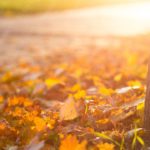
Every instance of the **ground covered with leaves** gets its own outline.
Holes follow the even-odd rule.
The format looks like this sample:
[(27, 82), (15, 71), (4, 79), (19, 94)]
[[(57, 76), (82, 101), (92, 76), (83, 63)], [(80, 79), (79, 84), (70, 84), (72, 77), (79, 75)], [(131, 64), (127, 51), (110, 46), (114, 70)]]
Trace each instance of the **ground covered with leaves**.
[[(145, 146), (146, 141), (143, 136), (142, 126), (145, 91), (145, 85), (149, 52), (147, 44), (135, 45), (132, 42), (124, 41), (121, 45), (117, 46), (98, 49), (99, 48), (92, 47), (84, 51), (72, 51), (68, 49), (62, 50), (44, 58), (40, 59), (40, 57), (36, 58), (32, 61), (27, 61), (22, 58), (17, 60), (12, 63), (1, 63), (0, 70), (0, 149), (3, 150), (86, 150), (113, 150), (118, 149), (120, 150), (133, 149), (137, 150)], [(148, 41), (143, 40), (148, 43)]]

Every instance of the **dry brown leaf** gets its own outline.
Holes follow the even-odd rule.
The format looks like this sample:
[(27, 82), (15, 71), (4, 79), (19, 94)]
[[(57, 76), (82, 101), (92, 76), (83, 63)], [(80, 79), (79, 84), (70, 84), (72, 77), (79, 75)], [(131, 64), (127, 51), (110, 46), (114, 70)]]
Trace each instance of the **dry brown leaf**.
[(60, 113), (60, 120), (72, 120), (78, 117), (79, 115), (76, 107), (76, 103), (75, 103), (74, 99), (70, 98), (69, 99), (68, 98), (62, 107), (61, 106)]

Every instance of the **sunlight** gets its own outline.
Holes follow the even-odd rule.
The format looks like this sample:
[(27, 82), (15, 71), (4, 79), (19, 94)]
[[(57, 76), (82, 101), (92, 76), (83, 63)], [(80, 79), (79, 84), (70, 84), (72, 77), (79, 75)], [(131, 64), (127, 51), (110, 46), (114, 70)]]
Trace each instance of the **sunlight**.
[[(79, 34), (97, 35), (95, 36), (102, 35), (110, 35), (108, 34), (115, 35), (135, 35), (141, 33), (149, 32), (150, 30), (150, 2), (138, 2), (136, 3), (122, 4), (106, 6), (89, 8), (82, 9), (76, 10), (70, 10), (69, 13), (66, 10), (66, 24), (68, 27), (71, 23), (75, 31), (69, 31), (72, 28), (67, 28), (69, 33), (74, 32), (74, 34), (81, 33)], [(69, 21), (71, 18), (75, 18), (71, 22)], [(102, 28), (101, 29), (103, 30), (96, 30), (98, 29)], [(79, 22), (83, 22), (81, 23), (79, 25)], [(88, 25), (88, 28), (85, 27)]]
[(150, 64), (148, 69), (148, 64), (150, 53), (150, 1), (138, 0), (0, 0), (0, 150), (132, 150), (148, 150), (150, 147)]

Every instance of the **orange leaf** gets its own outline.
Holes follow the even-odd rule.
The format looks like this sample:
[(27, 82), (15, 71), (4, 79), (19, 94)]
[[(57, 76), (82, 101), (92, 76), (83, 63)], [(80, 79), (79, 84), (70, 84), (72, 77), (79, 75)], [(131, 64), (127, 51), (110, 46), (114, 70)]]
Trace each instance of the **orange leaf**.
[(105, 143), (101, 143), (103, 144), (98, 144), (98, 146), (97, 146), (99, 150), (114, 150), (114, 145), (113, 144)]
[(86, 146), (87, 142), (86, 141), (82, 141), (80, 144), (76, 136), (70, 135), (68, 135), (65, 139), (61, 141), (61, 144), (59, 150), (86, 150)]

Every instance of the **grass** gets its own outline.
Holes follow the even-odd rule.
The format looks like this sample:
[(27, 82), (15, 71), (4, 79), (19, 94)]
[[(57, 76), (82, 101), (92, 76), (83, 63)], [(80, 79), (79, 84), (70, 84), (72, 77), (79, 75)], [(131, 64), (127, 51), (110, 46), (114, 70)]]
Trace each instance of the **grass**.
[(27, 13), (31, 13), (43, 11), (52, 10), (61, 10), (73, 8), (76, 8), (88, 6), (100, 5), (116, 3), (125, 2), (134, 1), (138, 1), (136, 0), (121, 0), (123, 1), (117, 0), (0, 0), (0, 12), (4, 13), (5, 12)]
[(52, 7), (51, 4), (51, 0), (0, 0), (0, 8), (1, 12), (9, 12), (7, 11), (16, 12), (23, 12), (21, 13), (30, 12), (37, 12), (47, 10), (51, 8)]

